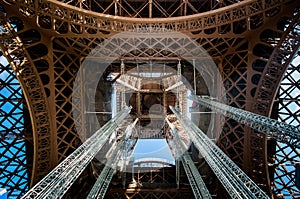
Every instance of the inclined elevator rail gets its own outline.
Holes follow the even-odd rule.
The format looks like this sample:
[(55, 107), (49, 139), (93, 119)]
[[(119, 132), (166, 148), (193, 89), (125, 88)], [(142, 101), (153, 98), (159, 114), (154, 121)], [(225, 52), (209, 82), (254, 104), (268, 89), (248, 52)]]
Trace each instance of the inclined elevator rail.
[(192, 95), (188, 97), (194, 101), (199, 103), (204, 106), (211, 109), (239, 122), (239, 123), (244, 124), (249, 127), (275, 139), (278, 141), (282, 142), (298, 147), (300, 144), (300, 128), (295, 126), (291, 125), (263, 116), (244, 110), (229, 106), (225, 104), (218, 102), (207, 97), (204, 97)]
[[(133, 130), (138, 120), (137, 118), (134, 122), (127, 126), (127, 127), (124, 134), (119, 142), (114, 146), (113, 150), (110, 155), (105, 166), (98, 177), (97, 180), (92, 189), (87, 197), (87, 199), (103, 199), (111, 181), (116, 170), (117, 164), (120, 157), (124, 152), (127, 148), (126, 145), (130, 142), (128, 142), (132, 133)], [(133, 148), (132, 150), (134, 150), (135, 144)]]
[(175, 146), (176, 155), (182, 155), (182, 156), (178, 158), (180, 159), (182, 163), (187, 176), (194, 194), (195, 198), (200, 199), (210, 199), (212, 198), (199, 172), (190, 156), (188, 152), (186, 152), (186, 148), (179, 137), (177, 129), (170, 122), (167, 118), (166, 121), (168, 124), (172, 132), (174, 139), (173, 139)]
[(98, 130), (79, 147), (47, 175), (39, 182), (25, 194), (22, 198), (32, 198), (36, 199), (41, 198), (41, 199), (50, 198), (62, 198), (63, 196), (82, 172), (95, 156), (107, 141), (111, 135), (124, 120), (129, 114), (131, 109), (130, 107), (124, 107), (117, 115)]
[(185, 130), (208, 164), (214, 172), (232, 198), (254, 198), (252, 199), (261, 198), (269, 198), (240, 168), (210, 139), (190, 120), (190, 119), (183, 115), (174, 107), (170, 107), (170, 108)]

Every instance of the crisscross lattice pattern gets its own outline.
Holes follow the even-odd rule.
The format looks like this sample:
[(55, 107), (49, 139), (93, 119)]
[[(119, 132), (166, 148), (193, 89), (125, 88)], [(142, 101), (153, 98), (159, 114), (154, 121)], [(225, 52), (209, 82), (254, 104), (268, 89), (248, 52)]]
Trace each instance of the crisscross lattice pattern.
[(8, 189), (8, 198), (15, 198), (23, 194), (28, 190), (29, 186), (28, 180), (29, 176), (26, 154), (26, 144), (25, 139), (23, 110), (24, 108), (24, 99), (20, 85), (11, 67), (4, 57), (0, 56), (0, 79), (1, 83), (0, 88), (0, 134), (1, 138), (0, 143), (0, 183), (0, 187)]
[[(295, 185), (295, 164), (300, 163), (300, 146), (296, 147), (292, 147), (286, 144), (278, 142), (276, 148), (275, 164), (274, 185), (274, 190), (276, 194), (280, 194), (286, 198), (296, 198), (300, 197), (300, 190)], [(279, 88), (279, 120), (292, 125), (299, 126), (300, 124), (300, 100), (299, 102), (300, 95), (300, 57), (298, 52), (297, 56), (294, 60), (289, 66)]]

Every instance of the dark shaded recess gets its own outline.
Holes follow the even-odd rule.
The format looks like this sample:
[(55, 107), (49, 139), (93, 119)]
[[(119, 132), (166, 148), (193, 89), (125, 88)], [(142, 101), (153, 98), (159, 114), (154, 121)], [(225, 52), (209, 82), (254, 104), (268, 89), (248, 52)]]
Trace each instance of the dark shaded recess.
[(49, 76), (45, 74), (41, 74), (40, 77), (43, 84), (44, 85), (45, 85), (49, 84), (50, 80)]
[(76, 34), (82, 34), (83, 30), (82, 26), (80, 25), (75, 24), (71, 24), (71, 32), (75, 33)]
[[(55, 38), (52, 43), (53, 47), (54, 50), (59, 51), (66, 51), (66, 48), (64, 47), (68, 46), (68, 45), (64, 39), (56, 38)], [(55, 53), (57, 53), (56, 51)]]
[(285, 31), (286, 27), (289, 25), (292, 20), (292, 19), (288, 17), (284, 17), (280, 19), (279, 18), (277, 25), (277, 29), (283, 31)]
[(46, 46), (43, 44), (37, 44), (37, 45), (27, 48), (27, 50), (30, 55), (31, 59), (36, 59), (40, 57), (42, 57), (48, 54), (48, 50), (47, 46)]
[(218, 28), (218, 33), (223, 34), (225, 34), (231, 31), (231, 25), (229, 24), (225, 24), (227, 25), (223, 25), (219, 27)]
[(12, 17), (8, 19), (8, 21), (13, 27), (16, 32), (17, 32), (24, 29), (24, 25), (22, 20), (20, 18), (16, 17)]
[(199, 30), (195, 31), (191, 31), (192, 34), (196, 35), (202, 32), (202, 30)]
[(237, 88), (233, 87), (229, 90), (229, 94), (233, 97), (235, 97), (239, 94), (239, 90)]
[(247, 30), (247, 22), (244, 18), (244, 20), (236, 21), (238, 22), (233, 22), (233, 33), (237, 34), (241, 34)]
[(46, 15), (39, 15), (37, 19), (38, 21), (38, 25), (39, 23), (40, 27), (47, 29), (51, 29), (51, 17)]
[(49, 64), (47, 60), (43, 59), (39, 60), (38, 60), (34, 62), (34, 64), (36, 68), (39, 73), (47, 71), (49, 68)]
[(69, 33), (68, 32), (69, 28), (69, 24), (66, 22), (62, 20), (57, 19), (55, 23), (55, 29), (58, 33), (63, 34)]
[(50, 97), (51, 94), (50, 89), (46, 88), (44, 88), (46, 96), (49, 97)]
[(256, 89), (258, 88), (254, 87), (256, 88), (251, 89), (250, 93), (252, 97), (255, 97)]
[(41, 36), (39, 32), (34, 29), (29, 29), (31, 30), (28, 30), (19, 34), (19, 38), (20, 37), (22, 41), (25, 46), (30, 45), (34, 43), (39, 42), (41, 40)]
[(110, 32), (105, 30), (99, 30), (99, 32), (101, 32), (103, 34), (110, 34)]
[(236, 86), (240, 88), (242, 90), (246, 88), (246, 84), (247, 84), (245, 79), (241, 78), (236, 84)]
[(87, 33), (92, 34), (96, 34), (98, 32), (96, 28), (95, 29), (93, 28), (89, 28), (85, 31), (87, 31)]
[(216, 28), (208, 28), (210, 29), (205, 29), (204, 32), (206, 34), (214, 34), (212, 33), (216, 32)]
[(263, 72), (267, 63), (266, 61), (260, 59), (256, 59), (252, 64), (252, 69), (259, 72)]
[[(248, 42), (243, 42), (245, 43), (242, 43), (243, 44), (239, 46), (236, 50), (237, 51), (247, 50), (248, 48)], [(240, 40), (238, 39), (236, 43), (241, 43)], [(244, 52), (247, 53), (249, 52)]]
[(281, 38), (282, 34), (278, 32), (268, 29), (264, 30), (260, 35), (260, 40), (266, 43), (272, 44), (276, 44), (276, 40), (279, 40)]
[(256, 56), (267, 59), (270, 57), (273, 51), (273, 47), (263, 44), (259, 43), (260, 44), (256, 44), (253, 49), (253, 54)]
[(5, 15), (6, 17), (7, 13), (3, 6), (0, 5), (0, 12), (4, 13), (2, 14)]
[(250, 29), (251, 29), (253, 30), (258, 28), (262, 26), (264, 22), (264, 20), (263, 22), (264, 18), (263, 14), (259, 14), (257, 15), (251, 16), (250, 19)]
[[(95, 96), (90, 96), (95, 98), (95, 111), (98, 112), (111, 112), (111, 102), (112, 90), (113, 82), (107, 81), (107, 76), (109, 73), (108, 67), (104, 72), (99, 81), (97, 84), (97, 90), (95, 94)], [(101, 126), (103, 125), (111, 119), (111, 114), (97, 114), (97, 118), (99, 123)], [(124, 100), (127, 101), (129, 100)]]
[(244, 96), (243, 95), (239, 95), (236, 99), (236, 101), (239, 105), (241, 107), (245, 104), (245, 100), (246, 100)]
[(253, 84), (258, 85), (258, 83), (260, 79), (261, 75), (260, 74), (256, 74), (252, 76), (251, 81)]
[(217, 46), (216, 44), (216, 48), (221, 52), (222, 52), (228, 49), (228, 45), (224, 42), (222, 41), (221, 40)]
[(235, 82), (240, 78), (240, 76), (238, 72), (237, 71), (233, 71), (230, 75), (231, 76), (229, 76), (232, 81)]
[(272, 9), (268, 10), (265, 12), (265, 16), (269, 17), (273, 17), (279, 13), (281, 8), (279, 5), (278, 7), (276, 7)]

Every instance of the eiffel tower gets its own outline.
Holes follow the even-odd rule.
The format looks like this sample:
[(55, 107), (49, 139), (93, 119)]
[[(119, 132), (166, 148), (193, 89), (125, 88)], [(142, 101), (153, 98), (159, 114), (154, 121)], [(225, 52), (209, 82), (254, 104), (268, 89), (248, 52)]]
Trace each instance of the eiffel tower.
[(154, 198), (161, 199), (192, 198), (300, 198), (300, 100), (300, 57), (300, 9), (300, 2), (295, 0), (80, 0), (1, 0), (0, 5), (1, 14), (0, 27), (0, 71), (1, 81), (0, 94), (1, 120), (0, 163), (1, 167), (0, 186), (3, 198), (109, 198)]

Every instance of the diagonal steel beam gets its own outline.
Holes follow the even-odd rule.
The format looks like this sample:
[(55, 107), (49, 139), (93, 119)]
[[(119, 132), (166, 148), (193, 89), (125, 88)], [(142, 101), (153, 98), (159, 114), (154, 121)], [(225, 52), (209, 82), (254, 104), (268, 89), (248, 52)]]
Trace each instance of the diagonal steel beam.
[(180, 113), (178, 110), (171, 106), (170, 108), (183, 127), (189, 135), (191, 139), (208, 164), (216, 175), (227, 191), (232, 198), (240, 198), (238, 199), (246, 198), (250, 198), (255, 199), (259, 198), (270, 199), (246, 174), (210, 139), (188, 118)]
[(300, 128), (295, 126), (291, 125), (263, 116), (244, 110), (229, 106), (213, 100), (209, 98), (206, 98), (199, 96), (192, 95), (188, 97), (204, 106), (222, 114), (254, 129), (281, 142), (283, 142), (295, 146), (300, 146)]

